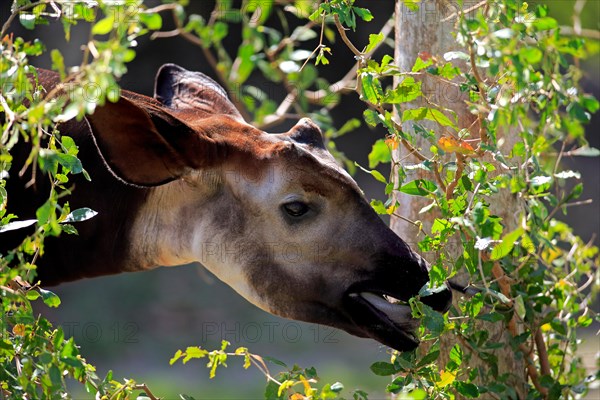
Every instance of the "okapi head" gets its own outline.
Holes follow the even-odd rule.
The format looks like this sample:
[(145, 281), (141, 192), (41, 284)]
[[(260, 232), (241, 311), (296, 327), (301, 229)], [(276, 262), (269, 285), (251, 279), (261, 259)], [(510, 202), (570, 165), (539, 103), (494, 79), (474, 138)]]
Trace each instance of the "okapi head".
[[(288, 318), (323, 324), (342, 329), (354, 335), (371, 338), (399, 350), (410, 350), (419, 344), (414, 334), (417, 324), (407, 303), (428, 281), (427, 263), (386, 226), (372, 209), (355, 182), (335, 161), (324, 144), (320, 128), (308, 119), (302, 119), (288, 133), (268, 134), (247, 124), (219, 85), (201, 73), (187, 71), (175, 65), (165, 65), (158, 71), (154, 99), (126, 92), (117, 103), (107, 103), (87, 118), (86, 128), (120, 190), (144, 191), (144, 199), (128, 216), (127, 228), (119, 228), (128, 247), (119, 267), (109, 272), (148, 269), (159, 265), (172, 266), (198, 261), (251, 302), (268, 312)], [(446, 290), (422, 299), (439, 312), (447, 309), (452, 295)], [(97, 211), (110, 215), (111, 209)]]

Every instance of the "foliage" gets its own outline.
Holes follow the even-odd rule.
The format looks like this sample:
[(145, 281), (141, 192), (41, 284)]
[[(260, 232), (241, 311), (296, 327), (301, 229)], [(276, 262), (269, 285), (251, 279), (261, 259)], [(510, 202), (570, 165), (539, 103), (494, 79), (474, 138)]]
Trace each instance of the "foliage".
[[(194, 359), (208, 358), (207, 368), (210, 369), (210, 378), (214, 378), (216, 371), (219, 366), (227, 367), (226, 361), (231, 357), (241, 357), (244, 361), (243, 367), (247, 369), (253, 365), (266, 377), (267, 381), (264, 397), (268, 399), (291, 399), (298, 400), (306, 398), (324, 399), (337, 399), (344, 388), (342, 383), (326, 384), (320, 389), (312, 386), (319, 381), (317, 370), (313, 367), (304, 369), (295, 365), (291, 368), (281, 361), (273, 358), (260, 356), (249, 352), (247, 348), (240, 347), (231, 352), (226, 351), (230, 343), (224, 340), (219, 350), (208, 351), (199, 347), (192, 346), (183, 351), (179, 350), (170, 361), (171, 365), (181, 359), (184, 364)], [(274, 364), (279, 367), (286, 369), (273, 377), (266, 363)], [(354, 390), (353, 396), (354, 400), (367, 399), (367, 394), (360, 390)], [(192, 397), (183, 395), (187, 399), (193, 399)]]
[[(43, 316), (34, 317), (31, 302), (42, 301), (49, 307), (57, 307), (61, 301), (55, 294), (35, 284), (35, 262), (44, 252), (43, 242), (45, 237), (77, 233), (76, 223), (94, 217), (95, 211), (85, 208), (72, 210), (62, 197), (70, 192), (70, 176), (81, 173), (91, 180), (77, 156), (78, 148), (71, 137), (59, 134), (57, 124), (92, 113), (97, 105), (118, 99), (119, 92), (116, 80), (126, 72), (126, 63), (135, 57), (135, 39), (153, 28), (160, 28), (160, 16), (152, 10), (144, 10), (140, 1), (121, 5), (106, 1), (93, 8), (84, 2), (58, 1), (33, 2), (20, 0), (13, 2), (11, 17), (5, 21), (0, 34), (0, 73), (2, 118), (0, 152), (0, 232), (34, 226), (34, 232), (12, 251), (0, 255), (0, 296), (2, 300), (2, 329), (0, 345), (0, 392), (3, 398), (54, 398), (67, 396), (66, 379), (71, 378), (84, 384), (87, 391), (99, 397), (126, 398), (133, 389), (145, 389), (131, 380), (116, 382), (110, 373), (102, 380), (96, 375), (95, 368), (82, 357), (72, 338), (66, 338), (61, 327), (54, 328)], [(90, 40), (86, 43), (82, 64), (67, 70), (61, 53), (55, 49), (51, 50), (52, 66), (61, 76), (63, 84), (47, 94), (38, 84), (37, 72), (29, 63), (29, 57), (38, 56), (47, 50), (40, 39), (30, 42), (7, 33), (15, 18), (28, 30), (58, 18), (62, 23), (65, 35), (69, 40), (71, 27), (79, 23), (90, 23)], [(7, 214), (7, 203), (12, 200), (5, 187), (10, 175), (29, 174), (33, 185), (37, 169), (47, 174), (50, 182), (47, 199), (37, 211), (35, 220), (20, 220), (18, 215)], [(24, 165), (15, 165), (11, 152), (20, 140), (31, 143), (31, 151)], [(134, 15), (129, 11), (134, 7), (138, 12)]]
[[(221, 81), (246, 117), (264, 129), (296, 116), (309, 116), (323, 127), (329, 148), (352, 172), (356, 167), (336, 149), (333, 140), (361, 126), (357, 118), (336, 129), (329, 113), (346, 93), (358, 93), (367, 106), (362, 118), (368, 126), (383, 125), (388, 135), (376, 142), (369, 156), (369, 174), (386, 184), (386, 195), (396, 191), (429, 199), (430, 203), (422, 212), (436, 212), (438, 216), (418, 247), (434, 257), (430, 274), (432, 285), (421, 290), (423, 297), (457, 274), (468, 274), (473, 296), (464, 296), (447, 316), (438, 314), (415, 298), (411, 302), (414, 317), (421, 319), (420, 337), (430, 345), (416, 351), (398, 354), (370, 366), (374, 374), (392, 377), (386, 390), (403, 398), (512, 397), (509, 376), (497, 374), (495, 349), (509, 346), (526, 361), (530, 382), (529, 398), (573, 398), (586, 392), (589, 382), (577, 355), (577, 330), (599, 319), (589, 307), (598, 290), (598, 248), (581, 240), (555, 215), (581, 203), (582, 188), (577, 171), (561, 170), (561, 157), (597, 155), (598, 151), (586, 145), (583, 126), (600, 107), (598, 101), (578, 88), (581, 73), (575, 62), (589, 55), (594, 46), (582, 38), (564, 36), (544, 5), (531, 8), (517, 0), (490, 1), (457, 21), (456, 38), (463, 50), (435, 56), (423, 51), (410, 71), (399, 70), (390, 54), (374, 57), (384, 49), (392, 24), (388, 23), (360, 51), (347, 36), (346, 29), (354, 30), (374, 18), (368, 9), (355, 6), (353, 0), (262, 2), (245, 1), (238, 10), (228, 1), (218, 0), (209, 19), (186, 13), (187, 0), (170, 1), (149, 10), (139, 1), (100, 1), (96, 8), (84, 2), (14, 0), (11, 16), (1, 31), (0, 103), (3, 113), (0, 158), (0, 232), (34, 225), (36, 231), (17, 248), (0, 258), (0, 292), (3, 307), (0, 381), (3, 398), (50, 398), (67, 395), (65, 378), (73, 378), (98, 397), (125, 398), (136, 389), (154, 397), (144, 385), (114, 380), (111, 373), (101, 380), (65, 333), (31, 311), (31, 301), (41, 301), (52, 308), (60, 304), (58, 297), (35, 284), (35, 262), (43, 253), (44, 237), (76, 233), (76, 221), (94, 217), (90, 209), (71, 210), (61, 198), (70, 191), (69, 181), (71, 174), (86, 174), (72, 139), (57, 132), (57, 123), (92, 113), (97, 105), (118, 99), (117, 79), (126, 72), (126, 63), (135, 58), (135, 38), (153, 31), (154, 38), (178, 35), (199, 46)], [(288, 367), (277, 360), (269, 360), (285, 370), (274, 377), (267, 368), (266, 359), (241, 348), (228, 353), (226, 341), (219, 350), (209, 351), (194, 346), (178, 352), (171, 361), (207, 358), (211, 376), (232, 356), (244, 358), (244, 368), (254, 365), (267, 376), (266, 398), (338, 398), (342, 393), (342, 383), (319, 385), (315, 368)], [(28, 59), (47, 50), (39, 39), (31, 42), (7, 34), (10, 24), (16, 19), (29, 30), (59, 18), (68, 40), (73, 24), (89, 23), (90, 35), (80, 67), (67, 69), (59, 51), (51, 50), (53, 68), (61, 74), (63, 89), (43, 94)], [(3, 188), (15, 168), (31, 174), (38, 169), (50, 176), (48, 199), (38, 210), (36, 220), (24, 221), (5, 213), (10, 194)], [(473, 126), (461, 126), (454, 112), (431, 102), (422, 92), (421, 80), (426, 77), (459, 86), (477, 120)], [(357, 65), (337, 83), (320, 78), (318, 64), (329, 64), (336, 35), (340, 37), (357, 58)], [(507, 232), (505, 223), (490, 210), (495, 198), (504, 191), (518, 197), (518, 228)], [(269, 92), (247, 84), (254, 73), (285, 89), (287, 97), (278, 105)], [(14, 166), (11, 151), (19, 140), (33, 144), (26, 165)], [(490, 338), (480, 321), (501, 325), (509, 334), (505, 343)], [(242, 39), (234, 53), (224, 46), (224, 39), (234, 26), (241, 27)], [(420, 161), (414, 165), (404, 165), (392, 155), (400, 145)], [(382, 214), (397, 215), (393, 196), (385, 203), (373, 201), (373, 208)], [(163, 10), (171, 12), (176, 30), (161, 33)], [(506, 152), (498, 143), (511, 131), (520, 139)], [(431, 157), (415, 146), (415, 137), (425, 138), (430, 144)], [(375, 169), (379, 163), (395, 166), (389, 179)], [(426, 177), (407, 182), (409, 168), (423, 170)], [(456, 344), (444, 355), (440, 338), (450, 336)], [(474, 357), (486, 363), (486, 368), (469, 368)], [(420, 2), (404, 0), (406, 6), (417, 10)], [(353, 399), (367, 398), (366, 392), (354, 391)], [(279, 30), (266, 24), (276, 17)], [(394, 76), (399, 84), (388, 85)]]

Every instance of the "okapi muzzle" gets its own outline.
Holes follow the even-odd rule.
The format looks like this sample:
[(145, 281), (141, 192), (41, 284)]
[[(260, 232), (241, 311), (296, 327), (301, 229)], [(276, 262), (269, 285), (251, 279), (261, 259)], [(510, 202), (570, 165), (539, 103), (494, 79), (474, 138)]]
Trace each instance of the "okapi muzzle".
[[(246, 123), (228, 98), (225, 90), (207, 76), (172, 65), (164, 65), (157, 74), (154, 98), (124, 91), (119, 101), (101, 106), (83, 121), (70, 121), (59, 126), (60, 133), (74, 138), (79, 147), (79, 156), (93, 181), (74, 175), (75, 189), (68, 199), (72, 209), (88, 206), (99, 213), (95, 218), (77, 224), (78, 234), (46, 239), (44, 254), (38, 263), (38, 277), (45, 286), (88, 277), (198, 262), (259, 308), (284, 317), (332, 326), (362, 337), (369, 337), (398, 350), (411, 350), (419, 344), (414, 332), (419, 322), (412, 317), (408, 302), (428, 281), (428, 264), (378, 218), (353, 179), (337, 164), (324, 143), (320, 128), (308, 119), (302, 119), (288, 132), (270, 135)], [(37, 185), (26, 188), (17, 172), (30, 151), (22, 142), (14, 150), (15, 158), (8, 182), (8, 210), (23, 219), (34, 217), (36, 208), (43, 204), (47, 179), (37, 179)], [(447, 311), (451, 298), (449, 289), (421, 299), (437, 311)], [(2, 252), (18, 244), (25, 234), (19, 230), (0, 233), (0, 248)], [(35, 78), (48, 92), (60, 84), (57, 73), (40, 70)]]

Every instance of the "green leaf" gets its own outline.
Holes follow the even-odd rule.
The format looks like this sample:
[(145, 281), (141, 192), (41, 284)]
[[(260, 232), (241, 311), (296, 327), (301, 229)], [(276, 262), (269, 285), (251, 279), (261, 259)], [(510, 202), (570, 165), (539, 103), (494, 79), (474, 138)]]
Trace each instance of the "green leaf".
[(418, 361), (417, 368), (419, 368), (428, 365), (436, 361), (440, 355), (440, 351), (441, 350), (437, 349), (432, 351), (431, 351), (426, 355)]
[(54, 211), (54, 207), (50, 201), (46, 201), (41, 207), (37, 209), (36, 214), (37, 219), (40, 226), (46, 224), (49, 220), (51, 216)]
[(514, 246), (516, 241), (522, 236), (524, 232), (523, 228), (520, 227), (509, 233), (504, 236), (501, 243), (496, 245), (492, 251), (491, 256), (490, 255), (491, 260), (498, 260), (506, 256), (512, 250)]
[(478, 398), (480, 394), (477, 386), (473, 384), (460, 381), (455, 381), (453, 384), (458, 393), (462, 395), (467, 398)]
[(279, 394), (279, 388), (280, 386), (276, 383), (272, 381), (269, 381), (265, 389), (264, 398), (270, 400), (281, 399), (285, 398), (283, 396)]
[(415, 121), (423, 120), (427, 119), (438, 123), (443, 126), (447, 126), (452, 127), (458, 130), (455, 122), (451, 120), (444, 114), (440, 111), (433, 108), (421, 107), (414, 109), (409, 109), (404, 111), (402, 117), (402, 121), (417, 120)]
[(253, 60), (253, 57), (255, 53), (254, 48), (252, 44), (246, 44), (239, 47), (237, 56), (240, 61), (237, 71), (236, 70), (237, 74), (234, 79), (236, 83), (240, 84), (246, 81), (252, 72), (254, 68), (255, 64)]
[(384, 139), (379, 139), (373, 144), (372, 149), (368, 156), (369, 164), (369, 168), (373, 169), (380, 163), (390, 163), (392, 156), (391, 151)]
[(430, 307), (422, 303), (423, 321), (424, 325), (430, 332), (434, 337), (439, 337), (444, 330), (445, 324), (443, 315), (436, 311), (435, 311)]
[(43, 289), (39, 287), (39, 291), (45, 304), (50, 307), (58, 307), (61, 303), (61, 301), (59, 297), (54, 293), (48, 290)]
[(370, 34), (369, 37), (369, 43), (366, 48), (365, 51), (367, 53), (371, 52), (384, 38), (384, 34), (382, 33), (378, 33), (380, 34)]
[(98, 214), (97, 212), (89, 208), (85, 207), (86, 208), (80, 208), (75, 210), (68, 214), (64, 221), (60, 221), (65, 223), (72, 222), (81, 222), (92, 218)]
[(389, 376), (394, 374), (398, 372), (393, 364), (387, 362), (381, 361), (380, 361), (373, 363), (370, 367), (371, 371), (376, 375), (381, 376)]
[(361, 124), (360, 120), (356, 118), (352, 118), (344, 123), (344, 124), (340, 129), (336, 131), (334, 136), (333, 137), (337, 138), (360, 127), (362, 125)]
[(422, 70), (432, 65), (433, 63), (432, 57), (424, 61), (421, 57), (417, 57), (417, 58), (414, 65), (412, 69), (412, 72), (417, 72)]
[(209, 354), (209, 352), (208, 351), (197, 346), (191, 346), (186, 348), (184, 360), (183, 361), (184, 365), (185, 364), (192, 359), (204, 358), (205, 356)]
[(542, 60), (543, 56), (543, 52), (539, 48), (535, 47), (524, 47), (519, 50), (519, 55), (523, 62), (530, 64), (535, 64)]
[(288, 367), (284, 362), (272, 357), (267, 356), (263, 356), (262, 359), (271, 363), (287, 369)]
[(460, 366), (462, 363), (463, 356), (463, 352), (459, 345), (455, 344), (451, 350), (449, 354), (449, 359), (454, 362), (456, 366)]
[(75, 156), (69, 154), (59, 153), (56, 156), (58, 162), (64, 167), (69, 169), (73, 174), (77, 174), (82, 172), (83, 168), (81, 161)]
[(407, 77), (399, 84), (392, 90), (387, 90), (384, 100), (385, 103), (395, 104), (400, 103), (409, 102), (413, 101), (422, 95), (421, 82), (416, 82), (415, 79), (411, 77)]
[(153, 30), (160, 30), (162, 27), (162, 18), (160, 14), (156, 13), (145, 13), (141, 12), (143, 13), (138, 13), (140, 20), (148, 29)]
[(388, 214), (387, 209), (382, 201), (374, 199), (373, 199), (370, 204), (375, 211), (379, 214), (382, 215), (386, 215)]
[(386, 179), (379, 171), (375, 170), (371, 170), (370, 173), (374, 178), (380, 182), (388, 184)]
[(177, 351), (174, 356), (170, 359), (169, 364), (172, 365), (179, 359), (184, 355), (182, 354), (184, 354), (182, 350), (177, 350)]
[(27, 29), (31, 30), (35, 29), (36, 20), (36, 16), (33, 14), (28, 14), (23, 13), (19, 14), (19, 20), (22, 26), (26, 28)]
[(538, 30), (547, 30), (554, 29), (558, 27), (558, 23), (554, 18), (548, 17), (544, 17), (542, 18), (536, 19), (532, 24), (533, 27)]
[(401, 192), (409, 195), (418, 196), (426, 196), (433, 192), (434, 192), (438, 189), (435, 183), (431, 181), (424, 179), (418, 179), (409, 182), (403, 185), (400, 189)]
[(515, 310), (520, 319), (524, 320), (524, 319), (526, 315), (526, 309), (523, 297), (519, 295), (514, 298), (514, 302)]
[(51, 51), (52, 69), (58, 72), (61, 80), (64, 80), (66, 76), (65, 69), (64, 59), (62, 54), (61, 53), (58, 49), (52, 49)]
[(591, 113), (596, 113), (600, 108), (600, 103), (597, 99), (592, 96), (585, 95), (582, 99), (582, 105)]
[(353, 9), (352, 9), (363, 21), (368, 22), (372, 20), (373, 16), (371, 12), (367, 9), (358, 7), (353, 7)]
[(101, 35), (108, 34), (113, 28), (115, 24), (114, 14), (109, 16), (104, 18), (99, 21), (93, 26), (92, 30), (92, 34), (97, 35)]
[(227, 36), (228, 32), (228, 26), (225, 22), (218, 21), (214, 24), (212, 32), (212, 36), (211, 38), (213, 43), (219, 43)]
[(379, 100), (376, 88), (378, 81), (371, 74), (367, 73), (363, 73), (360, 75), (361, 79), (362, 95), (371, 103), (375, 105), (379, 104)]
[(26, 294), (26, 298), (31, 301), (33, 301), (40, 297), (41, 296), (39, 292), (35, 290), (28, 290)]
[(366, 123), (370, 126), (375, 126), (382, 121), (380, 114), (376, 110), (366, 109), (363, 114), (363, 117)]

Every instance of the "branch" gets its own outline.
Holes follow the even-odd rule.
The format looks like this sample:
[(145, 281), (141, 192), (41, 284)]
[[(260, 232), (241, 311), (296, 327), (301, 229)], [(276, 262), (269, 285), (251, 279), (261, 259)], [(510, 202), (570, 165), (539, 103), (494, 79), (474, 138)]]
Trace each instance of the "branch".
[(0, 92), (0, 105), (4, 111), (7, 121), (7, 125), (5, 130), (4, 130), (0, 139), (0, 143), (5, 144), (8, 139), (9, 133), (16, 119), (15, 114), (10, 108), (5, 99), (3, 95)]
[(541, 329), (538, 328), (534, 336), (535, 343), (538, 351), (538, 358), (539, 356), (541, 374), (550, 376), (551, 372), (547, 350), (545, 342), (542, 333)]
[[(476, 65), (475, 57), (475, 53), (471, 44), (469, 47), (470, 58), (470, 62), (474, 77), (475, 77), (481, 98), (487, 105), (487, 93), (484, 82), (482, 78)], [(488, 143), (488, 137), (485, 131), (483, 122), (480, 113), (478, 113), (477, 118), (479, 121), (480, 127), (479, 131), (480, 137), (480, 145)]]
[[(522, 342), (518, 348), (523, 352), (527, 365), (527, 373), (533, 384), (543, 397), (545, 400), (548, 395), (548, 390), (542, 386), (539, 381), (539, 373), (533, 361), (530, 356), (531, 350), (526, 348)], [(501, 293), (509, 299), (513, 303), (511, 296), (510, 278), (507, 277), (499, 263), (496, 260), (492, 268), (492, 274), (497, 281), (500, 288)], [(518, 336), (514, 313), (513, 316), (507, 324), (507, 328), (513, 337)], [(542, 364), (541, 356), (539, 353), (540, 361)], [(546, 354), (546, 363), (547, 361), (547, 352)], [(536, 346), (537, 344), (537, 337), (536, 339)], [(545, 351), (545, 344), (543, 348)], [(541, 339), (543, 343), (543, 338), (541, 338)]]
[(347, 36), (345, 30), (346, 30), (341, 23), (337, 14), (334, 14), (334, 19), (336, 27), (342, 39), (347, 46), (358, 59), (362, 58), (363, 54), (354, 46)]
[(560, 33), (569, 36), (576, 36), (596, 40), (600, 40), (600, 31), (593, 29), (583, 29), (577, 30), (572, 27), (568, 26), (560, 26)]
[(486, 0), (485, 0), (465, 10), (460, 11), (460, 13), (456, 12), (446, 17), (441, 20), (442, 23), (447, 22), (458, 17), (459, 17), (460, 14), (467, 14), (480, 8), (486, 5), (488, 1)]
[(162, 4), (142, 11), (143, 14), (157, 13), (168, 10), (175, 10), (180, 6), (176, 3), (171, 3), (169, 4)]
[[(358, 64), (354, 64), (350, 70), (338, 81), (330, 85), (329, 91), (324, 89), (314, 91), (308, 90), (304, 91), (304, 97), (312, 104), (320, 104), (324, 98), (331, 94), (336, 94), (340, 93), (345, 94), (355, 91), (356, 85), (355, 79), (358, 68)], [(291, 90), (278, 107), (275, 113), (266, 116), (262, 124), (256, 127), (264, 130), (280, 123), (292, 116), (288, 112), (296, 100), (298, 94), (296, 90)], [(296, 39), (293, 34), (290, 38), (283, 39), (281, 43), (273, 50), (266, 53), (270, 60), (276, 56), (286, 44), (295, 42)], [(394, 27), (393, 18), (391, 18), (384, 25), (380, 31), (384, 38), (389, 36)], [(378, 50), (385, 41), (381, 41), (369, 52), (364, 55), (366, 59), (370, 58), (374, 52)], [(322, 28), (319, 45), (307, 59), (305, 64), (319, 48), (322, 44), (323, 38), (323, 30)], [(306, 24), (303, 28), (308, 29), (314, 25)], [(330, 106), (325, 107), (330, 108)]]
[(256, 126), (258, 129), (265, 130), (282, 122), (289, 116), (288, 112), (293, 105), (297, 98), (297, 93), (296, 92), (292, 93), (288, 93), (288, 94), (278, 107), (275, 113), (265, 116), (262, 124)]
[(40, 5), (47, 4), (52, 4), (54, 0), (44, 0), (22, 6), (18, 8), (11, 14), (3, 25), (0, 34), (0, 38), (4, 37), (8, 28), (13, 21), (15, 17), (22, 12), (36, 7)]
[(446, 198), (448, 201), (452, 197), (454, 190), (458, 184), (459, 180), (461, 179), (464, 168), (464, 163), (465, 159), (463, 155), (459, 153), (456, 154), (457, 162), (457, 169), (453, 181), (447, 186), (446, 191)]
[(419, 232), (423, 232), (425, 235), (425, 236), (429, 237), (429, 234), (423, 230), (423, 224), (415, 221), (413, 221), (408, 218), (396, 213), (397, 212), (393, 212), (391, 215), (407, 222), (413, 225), (418, 228)]
[[(343, 78), (331, 85), (331, 88), (335, 88), (332, 93), (347, 93), (355, 90), (356, 84), (355, 79), (358, 68), (358, 64), (354, 64), (353, 66), (346, 74)], [(306, 91), (305, 94), (309, 101), (317, 103), (329, 94), (324, 90), (319, 90), (317, 91)], [(393, 30), (394, 26), (394, 19), (390, 18), (378, 33), (383, 34), (384, 38), (387, 38)], [(369, 52), (361, 56), (365, 59), (369, 59), (384, 43), (383, 39)]]

